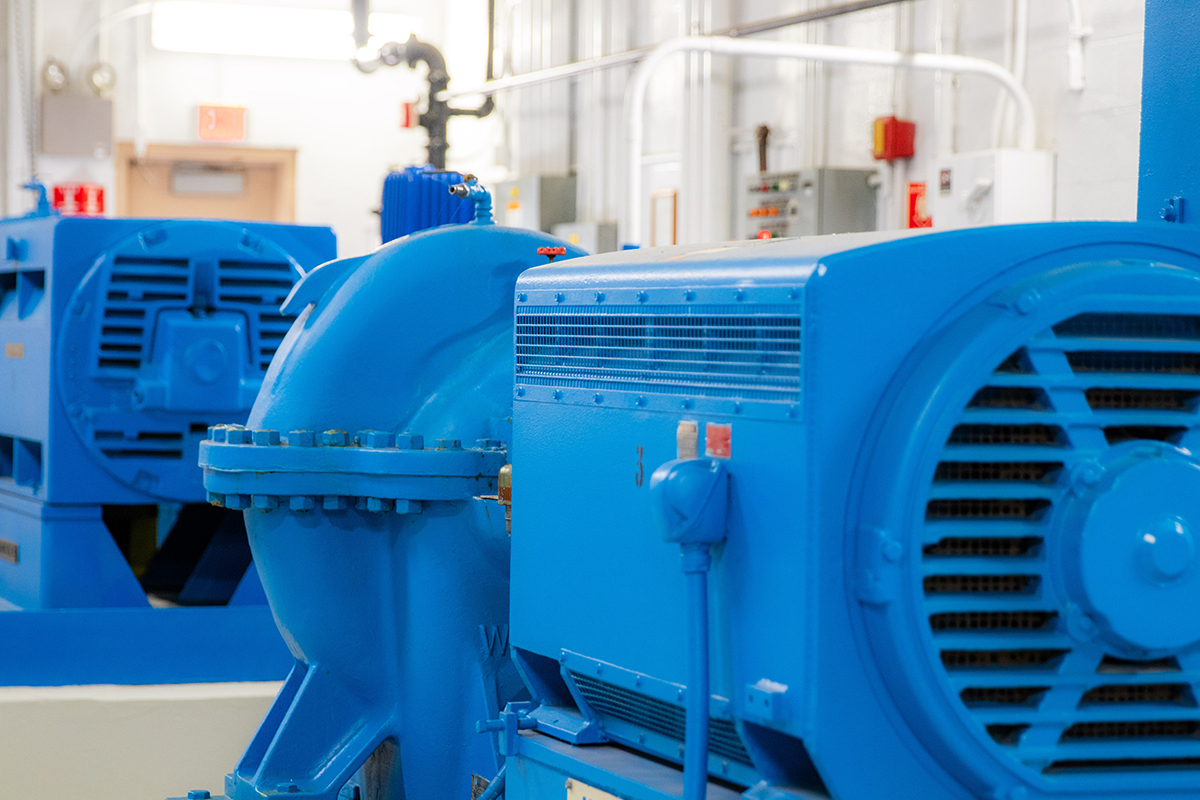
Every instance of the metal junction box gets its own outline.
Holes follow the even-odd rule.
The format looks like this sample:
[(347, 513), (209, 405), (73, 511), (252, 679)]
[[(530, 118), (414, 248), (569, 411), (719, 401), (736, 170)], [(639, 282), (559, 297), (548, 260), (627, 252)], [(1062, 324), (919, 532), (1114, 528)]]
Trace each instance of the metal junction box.
[(573, 176), (533, 176), (500, 183), (495, 190), (494, 209), (495, 221), (499, 225), (537, 230), (549, 233), (555, 225), (575, 221), (577, 179)]

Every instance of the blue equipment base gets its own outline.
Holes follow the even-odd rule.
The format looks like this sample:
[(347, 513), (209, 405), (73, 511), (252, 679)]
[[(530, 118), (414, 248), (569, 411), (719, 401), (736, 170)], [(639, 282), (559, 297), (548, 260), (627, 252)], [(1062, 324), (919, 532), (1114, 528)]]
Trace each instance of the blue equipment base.
[(222, 607), (118, 608), (0, 611), (0, 635), (4, 656), (0, 661), (0, 686), (49, 686), (95, 684), (135, 685), (283, 680), (295, 661), (277, 633), (270, 611), (266, 604)]
[[(683, 792), (683, 773), (679, 768), (638, 755), (618, 746), (606, 745), (574, 746), (535, 732), (523, 732), (519, 735), (517, 754), (509, 757), (505, 790), (506, 800), (563, 800), (565, 782), (579, 781), (588, 786), (630, 800), (678, 800)], [(812, 800), (824, 800), (825, 795), (798, 790), (769, 788), (759, 784), (743, 793), (727, 784), (710, 781), (707, 786), (707, 800), (760, 800), (766, 793), (773, 797)]]

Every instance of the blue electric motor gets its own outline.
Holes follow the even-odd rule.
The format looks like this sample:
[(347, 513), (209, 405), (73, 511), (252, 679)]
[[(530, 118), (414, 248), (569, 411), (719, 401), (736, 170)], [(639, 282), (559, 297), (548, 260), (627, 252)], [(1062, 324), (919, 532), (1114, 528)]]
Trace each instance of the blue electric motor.
[(447, 224), (468, 222), (472, 218), (473, 206), (468, 200), (454, 196), (448, 191), (451, 186), (462, 182), (463, 177), (460, 173), (436, 169), (429, 165), (409, 167), (389, 173), (384, 182), (380, 212), (381, 236), (383, 243), (429, 228)]
[(1200, 236), (1179, 226), (1081, 223), (989, 228), (925, 235), (868, 234), (605, 255), (528, 271), (516, 286), (511, 644), (534, 703), (510, 708), (529, 729), (506, 739), (508, 800), (587, 796), (650, 800), (681, 793), (677, 765), (698, 754), (699, 785), (683, 796), (716, 798), (810, 796), (919, 800), (1184, 797), (1200, 794), (1200, 553)]
[[(0, 328), (4, 345), (0, 398), (0, 605), (25, 611), (0, 617), (7, 653), (0, 661), (0, 683), (139, 682), (265, 678), (281, 675), (278, 657), (254, 571), (242, 582), (248, 559), (236, 519), (226, 521), (203, 505), (202, 472), (195, 466), (198, 446), (213, 421), (244, 418), (262, 382), (264, 372), (292, 321), (278, 307), (304, 271), (336, 255), (330, 229), (253, 223), (45, 217), (0, 221), (7, 252), (0, 274)], [(216, 621), (221, 609), (196, 609), (182, 616), (150, 609), (143, 580), (161, 579), (181, 603), (224, 604), (242, 584), (234, 604), (252, 604), (254, 611), (229, 611), (230, 626)], [(249, 640), (244, 656), (196, 658), (195, 648), (223, 630), (232, 649), (243, 636)], [(159, 507), (174, 509), (176, 536), (154, 531), (156, 521), (172, 522)], [(122, 616), (100, 612), (118, 607), (131, 610)], [(183, 562), (159, 559), (174, 552)], [(180, 659), (190, 663), (172, 675)], [(65, 609), (94, 611), (63, 615)]]

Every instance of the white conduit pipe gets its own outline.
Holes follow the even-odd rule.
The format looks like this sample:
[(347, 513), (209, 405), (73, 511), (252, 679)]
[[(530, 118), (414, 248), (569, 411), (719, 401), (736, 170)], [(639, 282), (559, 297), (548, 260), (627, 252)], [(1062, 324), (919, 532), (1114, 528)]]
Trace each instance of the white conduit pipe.
[(1067, 52), (1068, 66), (1068, 88), (1073, 91), (1083, 91), (1085, 87), (1084, 58), (1084, 40), (1093, 33), (1091, 29), (1085, 26), (1083, 21), (1082, 0), (1067, 0), (1069, 12), (1069, 40)]
[[(1012, 15), (1008, 22), (1008, 32), (1005, 57), (1006, 66), (1013, 74), (1016, 80), (1024, 85), (1025, 71), (1028, 56), (1029, 20), (1029, 0), (1014, 0), (1010, 4)], [(1008, 96), (1002, 94), (997, 99), (993, 116), (992, 140), (994, 148), (1004, 147), (1011, 131), (1011, 108)]]
[(779, 58), (792, 58), (834, 63), (889, 66), (909, 69), (981, 74), (995, 79), (1012, 95), (1018, 110), (1018, 147), (1025, 150), (1033, 150), (1035, 139), (1035, 121), (1033, 105), (1027, 92), (1011, 73), (992, 61), (962, 56), (925, 53), (908, 53), (801, 43), (697, 36), (674, 39), (657, 46), (640, 61), (629, 82), (625, 98), (626, 137), (628, 166), (626, 219), (624, 225), (624, 245), (642, 246), (642, 168), (645, 98), (650, 79), (661, 63), (672, 54), (687, 51), (701, 51), (732, 55)]
[(649, 49), (639, 49), (550, 68), (542, 69), (516, 76), (491, 80), (473, 87), (449, 90), (440, 93), (439, 99), (450, 100), (473, 95), (492, 95), (502, 91), (536, 85), (610, 68), (636, 63), (647, 55)]

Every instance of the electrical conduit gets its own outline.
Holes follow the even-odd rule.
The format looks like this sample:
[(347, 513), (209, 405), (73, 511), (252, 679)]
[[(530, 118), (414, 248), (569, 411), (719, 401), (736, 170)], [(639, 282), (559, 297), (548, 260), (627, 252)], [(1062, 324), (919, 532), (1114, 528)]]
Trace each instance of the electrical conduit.
[(628, 85), (625, 100), (626, 133), (628, 166), (626, 219), (623, 226), (625, 247), (640, 247), (642, 237), (642, 158), (645, 98), (650, 80), (662, 61), (677, 52), (700, 51), (722, 54), (777, 58), (792, 58), (833, 63), (878, 65), (929, 71), (938, 70), (986, 75), (999, 82), (1013, 96), (1018, 112), (1018, 147), (1025, 150), (1033, 149), (1035, 138), (1035, 120), (1033, 106), (1028, 94), (1012, 74), (995, 63), (982, 59), (953, 55), (925, 53), (907, 53), (813, 44), (697, 36), (677, 38), (659, 45), (640, 61)]
[(725, 463), (718, 459), (682, 458), (667, 462), (655, 470), (650, 481), (651, 506), (660, 534), (665, 541), (679, 543), (686, 586), (688, 666), (685, 706), (684, 767), (682, 800), (705, 800), (708, 782), (708, 755), (710, 687), (707, 574), (711, 566), (711, 546), (725, 540), (729, 479)]
[(707, 573), (711, 566), (710, 546), (707, 542), (681, 545), (682, 564), (686, 582), (688, 645), (688, 677), (685, 710), (684, 787), (682, 800), (705, 800), (708, 780), (709, 700), (710, 694)]

